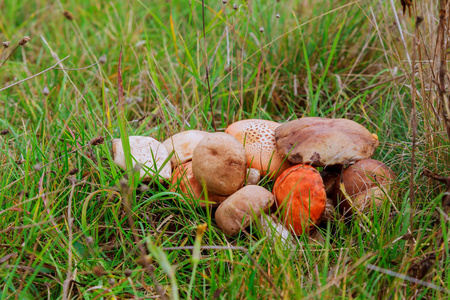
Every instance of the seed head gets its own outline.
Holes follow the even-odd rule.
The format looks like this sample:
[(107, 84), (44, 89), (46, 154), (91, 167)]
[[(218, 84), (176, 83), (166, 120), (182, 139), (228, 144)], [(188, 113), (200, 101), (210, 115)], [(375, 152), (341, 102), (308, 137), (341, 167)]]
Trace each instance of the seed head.
[(106, 54), (104, 54), (100, 56), (99, 59), (99, 63), (101, 64), (105, 64), (107, 62), (107, 58)]
[(43, 166), (42, 163), (38, 163), (34, 165), (33, 168), (36, 172), (40, 172), (38, 171), (42, 170)]
[(222, 4), (225, 5), (228, 3), (228, 0), (222, 0)]
[(68, 174), (70, 175), (74, 175), (78, 173), (79, 171), (79, 169), (78, 168), (74, 168), (70, 170), (69, 170)]
[(278, 12), (276, 15), (277, 20), (278, 19), (280, 18), (280, 14)]
[(233, 4), (233, 9), (236, 10), (238, 9), (238, 5), (237, 4)]
[(86, 242), (88, 245), (92, 245), (94, 243), (94, 239), (90, 236), (86, 237)]
[(93, 274), (98, 277), (100, 277), (104, 275), (104, 269), (100, 266), (94, 266), (92, 270)]
[(8, 41), (3, 42), (2, 44), (4, 48), (8, 48), (10, 46), (10, 42)]
[(128, 183), (129, 182), (125, 179), (123, 178), (121, 179), (120, 179), (119, 183), (122, 190), (127, 190), (129, 186)]
[(128, 269), (127, 268), (124, 272), (124, 274), (126, 277), (130, 277), (132, 274), (132, 270)]
[(19, 45), (22, 46), (24, 45), (32, 39), (28, 36), (26, 36), (24, 37), (19, 41)]
[(99, 145), (104, 143), (104, 138), (103, 136), (99, 136), (95, 138), (90, 141), (90, 144), (93, 146)]
[(65, 18), (71, 21), (74, 19), (73, 14), (68, 11), (64, 11), (64, 12), (63, 14)]
[(259, 30), (262, 34), (264, 32), (264, 28), (262, 27), (260, 27)]
[(140, 192), (146, 192), (150, 189), (148, 185), (143, 184), (141, 185), (140, 185), (138, 189), (139, 189)]
[(44, 86), (43, 90), (42, 91), (42, 92), (44, 96), (48, 96), (50, 94), (50, 90), (49, 90), (48, 86)]
[(111, 287), (112, 286), (116, 283), (115, 282), (114, 278), (110, 277), (109, 279), (108, 277), (108, 283)]

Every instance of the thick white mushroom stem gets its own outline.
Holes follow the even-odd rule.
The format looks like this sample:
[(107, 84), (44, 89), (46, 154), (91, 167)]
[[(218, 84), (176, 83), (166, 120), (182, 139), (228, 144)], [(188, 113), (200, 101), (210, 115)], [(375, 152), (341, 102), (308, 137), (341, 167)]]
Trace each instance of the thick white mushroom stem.
[(294, 241), (293, 237), (288, 229), (282, 224), (278, 221), (275, 215), (261, 215), (259, 220), (261, 228), (264, 233), (268, 238), (271, 242), (275, 242), (279, 240), (286, 246), (293, 246)]

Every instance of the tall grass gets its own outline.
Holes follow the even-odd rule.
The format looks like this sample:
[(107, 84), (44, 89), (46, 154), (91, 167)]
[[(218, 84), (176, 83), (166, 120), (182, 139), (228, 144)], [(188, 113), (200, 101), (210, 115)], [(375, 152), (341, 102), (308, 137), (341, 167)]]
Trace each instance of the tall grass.
[[(450, 285), (446, 270), (449, 263), (447, 239), (447, 218), (438, 218), (442, 187), (421, 175), (424, 167), (448, 176), (448, 139), (441, 117), (446, 106), (439, 100), (433, 77), (438, 67), (435, 59), (438, 6), (430, 0), (417, 3), (413, 13), (425, 17), (419, 32), (418, 74), (412, 78), (411, 72), (415, 17), (403, 16), (398, 2), (394, 8), (390, 1), (249, 1), (223, 4), (219, 1), (205, 3), (203, 20), (202, 1), (79, 1), (68, 3), (41, 1), (0, 1), (0, 39), (16, 43), (27, 34), (33, 39), (13, 54), (0, 70), (0, 88), (35, 74), (70, 54), (62, 68), (75, 69), (96, 63), (105, 53), (107, 62), (84, 70), (53, 70), (0, 93), (0, 128), (10, 131), (0, 139), (0, 298), (145, 298), (163, 295), (173, 298), (278, 298), (280, 293), (284, 298), (447, 298)], [(185, 129), (222, 130), (234, 121), (245, 118), (263, 118), (282, 122), (304, 116), (343, 117), (357, 121), (379, 136), (381, 142), (375, 158), (386, 162), (398, 175), (398, 186), (382, 210), (370, 216), (370, 223), (359, 217), (327, 223), (318, 228), (324, 240), (317, 243), (304, 236), (297, 236), (294, 249), (286, 248), (281, 240), (274, 241), (254, 226), (231, 240), (216, 228), (212, 216), (214, 211), (201, 209), (197, 202), (181, 201), (181, 195), (171, 191), (169, 182), (153, 182), (148, 189), (137, 181), (131, 183), (131, 218), (137, 234), (148, 255), (148, 261), (143, 262), (122, 204), (124, 195), (121, 183), (124, 173), (113, 163), (110, 151), (112, 139), (133, 135), (149, 135), (160, 140)], [(412, 84), (416, 86), (417, 132), (414, 173), (415, 205), (412, 211), (409, 193), (413, 130), (411, 126)], [(410, 274), (411, 267), (427, 266), (420, 285), (407, 280), (402, 274)], [(118, 92), (118, 62), (121, 47), (124, 106), (121, 112)], [(90, 141), (99, 136), (106, 138), (103, 144), (93, 145)], [(64, 17), (63, 11), (71, 12), (73, 21)], [(208, 89), (205, 67), (210, 71)], [(388, 274), (369, 265), (389, 270)], [(47, 85), (51, 94), (42, 93)]]

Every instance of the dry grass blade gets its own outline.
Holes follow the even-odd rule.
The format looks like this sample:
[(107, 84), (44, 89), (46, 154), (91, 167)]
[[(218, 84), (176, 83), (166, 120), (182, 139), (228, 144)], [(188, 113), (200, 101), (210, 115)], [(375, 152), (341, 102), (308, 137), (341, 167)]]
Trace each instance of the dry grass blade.
[(450, 290), (440, 287), (432, 283), (426, 282), (422, 280), (417, 279), (407, 275), (402, 274), (383, 268), (370, 264), (368, 264), (365, 266), (369, 269), (386, 274), (392, 276), (405, 280), (436, 290), (450, 294)]

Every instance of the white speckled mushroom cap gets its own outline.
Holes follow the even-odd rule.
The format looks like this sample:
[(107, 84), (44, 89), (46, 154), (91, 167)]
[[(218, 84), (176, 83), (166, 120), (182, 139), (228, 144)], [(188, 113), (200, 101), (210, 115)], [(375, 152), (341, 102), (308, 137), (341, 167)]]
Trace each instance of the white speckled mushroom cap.
[(230, 125), (225, 132), (233, 136), (244, 145), (247, 155), (247, 159), (248, 167), (254, 168), (260, 170), (263, 175), (270, 173), (273, 174), (277, 172), (280, 174), (286, 169), (290, 167), (289, 161), (285, 160), (283, 164), (283, 157), (279, 155), (276, 148), (275, 133), (275, 129), (281, 125), (281, 124), (272, 121), (256, 119), (249, 119), (236, 122)]
[[(169, 160), (166, 165), (162, 167), (163, 163), (168, 159), (168, 153), (166, 148), (159, 142), (153, 138), (145, 136), (130, 136), (129, 141), (133, 164), (134, 168), (138, 163), (140, 166), (140, 177), (144, 180), (151, 180), (155, 175), (155, 173), (159, 173), (162, 178), (167, 179), (171, 179), (171, 163)], [(114, 139), (112, 143), (113, 147), (113, 158), (115, 163), (124, 170), (126, 169), (125, 157), (121, 139)]]
[(175, 152), (171, 158), (172, 165), (174, 168), (192, 159), (193, 152), (195, 148), (201, 140), (205, 137), (211, 133), (203, 131), (195, 130), (188, 130), (176, 134), (172, 136), (167, 139), (162, 143), (166, 148), (169, 154), (174, 150)]

